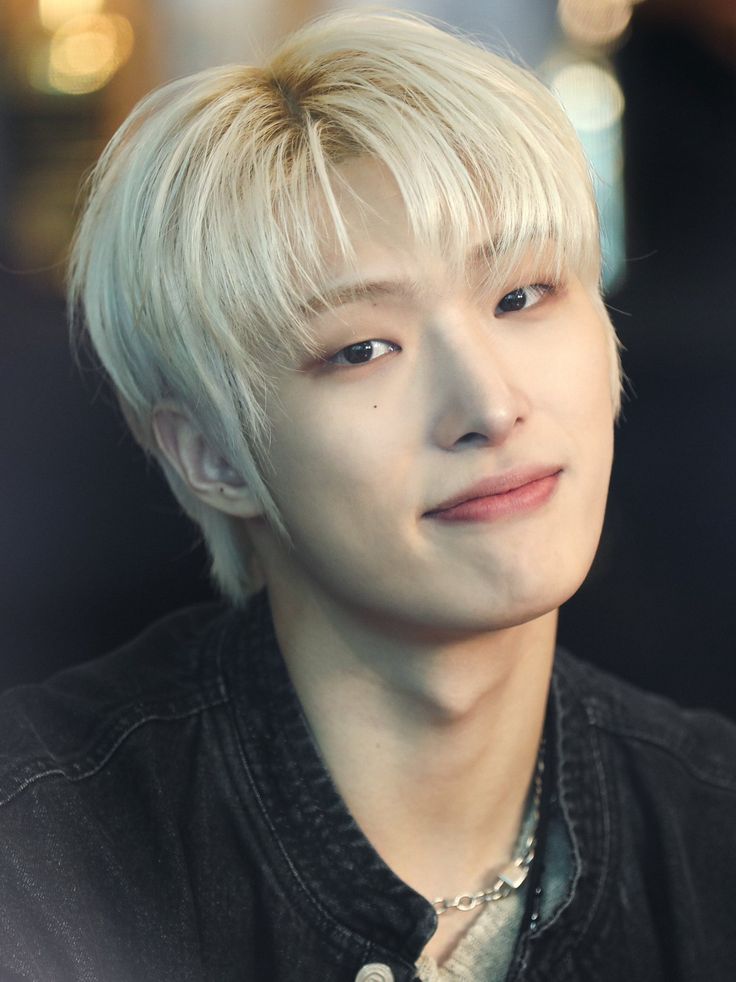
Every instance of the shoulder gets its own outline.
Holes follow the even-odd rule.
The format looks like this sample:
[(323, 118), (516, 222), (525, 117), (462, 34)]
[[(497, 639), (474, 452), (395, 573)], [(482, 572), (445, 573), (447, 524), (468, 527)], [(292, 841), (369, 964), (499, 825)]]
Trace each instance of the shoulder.
[(232, 781), (230, 762), (238, 755), (234, 737), (230, 738), (231, 696), (226, 680), (225, 655), (248, 628), (239, 612), (213, 605), (186, 610), (158, 622), (131, 643), (103, 657), (51, 677), (45, 684), (14, 689), (0, 698), (0, 978), (17, 978), (194, 979), (199, 963), (198, 909), (192, 891), (210, 875), (210, 842), (226, 841), (238, 819), (227, 797)]
[(664, 696), (647, 692), (600, 669), (574, 658), (566, 651), (557, 651), (556, 678), (570, 698), (582, 705), (589, 724), (608, 744), (626, 752), (631, 765), (670, 775), (677, 771), (685, 780), (736, 794), (736, 723), (714, 711), (683, 708)]
[(97, 772), (133, 732), (150, 721), (184, 719), (226, 700), (219, 655), (233, 613), (220, 605), (210, 604), (183, 610), (154, 624), (136, 639), (112, 653), (57, 674), (43, 684), (18, 687), (0, 695), (0, 809), (34, 783), (53, 777), (78, 782)]

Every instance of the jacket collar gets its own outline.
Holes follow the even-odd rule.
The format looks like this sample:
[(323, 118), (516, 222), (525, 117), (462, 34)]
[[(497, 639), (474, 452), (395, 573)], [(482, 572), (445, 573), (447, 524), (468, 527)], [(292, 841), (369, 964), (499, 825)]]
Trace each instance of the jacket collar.
[(556, 961), (578, 945), (604, 909), (602, 902), (612, 867), (614, 842), (612, 817), (613, 791), (611, 784), (612, 771), (586, 703), (590, 669), (559, 647), (556, 652), (552, 682), (552, 696), (555, 705), (557, 780), (554, 803), (561, 813), (570, 838), (574, 867), (573, 878), (567, 899), (531, 940), (532, 947), (546, 948), (549, 957)]
[[(373, 848), (348, 811), (331, 778), (317, 748), (277, 644), (267, 598), (264, 591), (252, 599), (247, 609), (238, 616), (232, 638), (227, 642), (228, 658), (224, 671), (233, 699), (244, 764), (257, 805), (257, 819), (270, 842), (269, 856), (284, 890), (303, 898), (298, 908), (312, 911), (322, 930), (327, 929), (333, 941), (341, 934), (354, 946), (357, 941), (413, 965), (435, 929), (436, 915), (431, 905), (394, 874)], [(611, 838), (606, 781), (602, 757), (581, 696), (585, 670), (565, 652), (557, 651), (552, 689), (556, 707), (557, 799), (570, 835), (576, 867), (570, 895), (551, 921), (540, 926), (530, 945), (566, 949), (577, 944), (596, 916), (611, 860)]]

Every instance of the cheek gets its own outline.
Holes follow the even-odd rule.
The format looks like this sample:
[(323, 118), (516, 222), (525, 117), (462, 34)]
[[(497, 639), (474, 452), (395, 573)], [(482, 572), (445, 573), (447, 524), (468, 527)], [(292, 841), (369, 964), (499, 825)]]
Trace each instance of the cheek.
[(344, 399), (339, 406), (311, 406), (307, 414), (304, 410), (307, 400), (301, 402), (301, 417), (298, 409), (274, 423), (269, 454), (273, 468), (273, 493), (277, 506), (288, 523), (292, 518), (296, 526), (329, 523), (331, 527), (352, 523), (359, 526), (380, 520), (382, 504), (390, 504), (411, 456), (400, 445), (401, 436), (396, 426), (392, 427), (375, 400), (369, 399), (357, 406)]
[(367, 584), (379, 582), (390, 574), (402, 560), (400, 550), (406, 546), (405, 527), (407, 509), (397, 447), (393, 444), (387, 445), (380, 428), (356, 425), (355, 419), (347, 426), (344, 418), (314, 432), (310, 426), (293, 425), (285, 432), (273, 432), (272, 459), (275, 466), (273, 496), (291, 543), (283, 558), (287, 573), (319, 584), (332, 595), (348, 597), (364, 594)]
[(579, 420), (583, 430), (611, 429), (614, 421), (614, 405), (615, 401), (612, 383), (614, 348), (611, 342), (611, 333), (607, 327), (597, 321), (583, 323), (574, 344), (569, 347), (563, 371), (565, 382), (563, 389), (567, 396), (567, 411)]
[(580, 524), (581, 532), (592, 535), (597, 543), (603, 521), (613, 458), (614, 418), (614, 405), (611, 390), (611, 372), (610, 349), (607, 337), (603, 337), (602, 343), (591, 344), (585, 353), (586, 357), (577, 367), (576, 384), (571, 387), (573, 400), (570, 406), (571, 430), (576, 446), (577, 469), (580, 479), (581, 513), (588, 515), (588, 521)]
[[(613, 455), (614, 405), (611, 389), (611, 366), (609, 334), (605, 325), (589, 318), (578, 322), (580, 326), (571, 342), (549, 357), (544, 378), (546, 386), (546, 408), (564, 448), (568, 449), (573, 493), (568, 501), (572, 510), (569, 519), (577, 522), (581, 533), (586, 536), (597, 528), (604, 512)], [(581, 520), (582, 515), (588, 515), (590, 522)]]

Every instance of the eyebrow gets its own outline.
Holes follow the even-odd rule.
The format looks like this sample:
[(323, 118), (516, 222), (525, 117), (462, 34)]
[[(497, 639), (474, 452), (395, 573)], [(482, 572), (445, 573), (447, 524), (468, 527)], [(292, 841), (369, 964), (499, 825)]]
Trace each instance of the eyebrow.
[(311, 298), (302, 307), (303, 313), (308, 317), (317, 315), (326, 311), (331, 311), (338, 307), (349, 304), (389, 298), (404, 300), (415, 300), (419, 292), (418, 284), (412, 280), (404, 279), (396, 280), (363, 281), (329, 290), (322, 294)]
[[(395, 280), (362, 281), (335, 288), (314, 296), (301, 306), (302, 314), (309, 318), (345, 305), (389, 298), (407, 301), (415, 301), (420, 293), (419, 283), (411, 279), (399, 279)], [(468, 251), (467, 267), (472, 267), (498, 259), (498, 248), (491, 242), (484, 242)]]

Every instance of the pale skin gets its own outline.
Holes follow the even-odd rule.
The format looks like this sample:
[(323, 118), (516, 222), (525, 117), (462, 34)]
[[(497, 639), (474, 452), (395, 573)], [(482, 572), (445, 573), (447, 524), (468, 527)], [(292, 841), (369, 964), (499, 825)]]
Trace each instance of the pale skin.
[[(212, 449), (189, 416), (176, 407), (160, 407), (154, 422), (160, 447), (195, 492), (209, 504), (239, 518), (263, 570), (282, 652), (327, 766), (349, 809), (378, 853), (403, 880), (430, 900), (481, 889), (513, 852), (538, 752), (554, 651), (558, 607), (578, 588), (588, 570), (600, 537), (612, 457), (613, 405), (610, 337), (592, 290), (572, 276), (552, 289), (536, 289), (542, 273), (530, 263), (492, 296), (483, 293), (473, 267), (460, 282), (439, 261), (420, 254), (413, 244), (395, 187), (381, 166), (367, 159), (342, 165), (343, 177), (371, 209), (363, 210), (346, 194), (338, 199), (357, 250), (357, 266), (344, 268), (336, 252), (326, 258), (334, 284), (381, 282), (359, 300), (316, 315), (314, 326), (325, 353), (283, 372), (278, 381), (279, 406), (272, 419), (270, 486), (292, 543), (275, 534), (250, 489)], [(493, 521), (442, 523), (426, 513), (475, 482), (520, 467), (542, 464), (560, 468), (550, 500), (530, 510)], [(444, 914), (426, 950), (442, 962), (476, 914)], [(527, 287), (525, 309), (506, 311), (500, 301), (512, 291)], [(368, 359), (354, 364), (355, 344), (374, 340)]]

